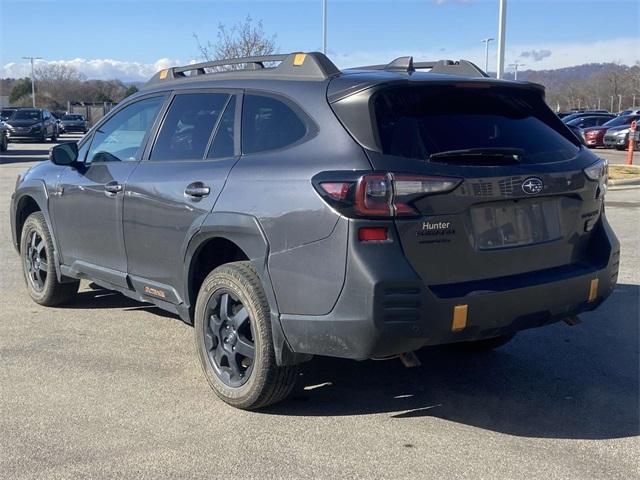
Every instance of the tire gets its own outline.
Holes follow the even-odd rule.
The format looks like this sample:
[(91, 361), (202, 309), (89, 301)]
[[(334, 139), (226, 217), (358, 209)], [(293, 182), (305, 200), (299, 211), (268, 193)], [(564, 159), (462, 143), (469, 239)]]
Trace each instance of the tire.
[[(298, 372), (297, 366), (277, 366), (270, 323), (270, 309), (258, 275), (248, 261), (225, 264), (215, 269), (205, 278), (198, 295), (195, 311), (195, 345), (206, 379), (218, 397), (228, 404), (240, 409), (252, 410), (264, 407), (284, 400), (294, 389)], [(253, 358), (242, 354), (251, 352), (246, 346), (253, 344)]]
[(8, 147), (8, 139), (6, 135), (4, 135), (0, 140), (0, 152), (4, 152), (7, 151)]
[[(26, 220), (22, 229), (20, 248), (23, 274), (29, 295), (37, 303), (44, 306), (54, 306), (68, 302), (77, 293), (80, 281), (76, 280), (63, 283), (58, 281), (54, 264), (53, 243), (44, 216), (41, 212), (34, 212)], [(39, 260), (35, 261), (36, 255)]]
[(455, 348), (468, 353), (478, 353), (493, 350), (503, 346), (512, 340), (515, 336), (515, 334), (507, 335), (491, 338), (452, 344)]
[(54, 130), (50, 139), (52, 143), (57, 141), (57, 130), (54, 129)]

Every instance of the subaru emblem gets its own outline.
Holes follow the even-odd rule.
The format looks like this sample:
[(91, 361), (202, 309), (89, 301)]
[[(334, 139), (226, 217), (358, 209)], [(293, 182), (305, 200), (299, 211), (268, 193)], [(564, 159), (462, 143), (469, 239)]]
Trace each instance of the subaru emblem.
[(536, 194), (540, 193), (543, 189), (543, 183), (541, 179), (536, 177), (530, 177), (525, 180), (522, 184), (522, 190), (527, 194)]

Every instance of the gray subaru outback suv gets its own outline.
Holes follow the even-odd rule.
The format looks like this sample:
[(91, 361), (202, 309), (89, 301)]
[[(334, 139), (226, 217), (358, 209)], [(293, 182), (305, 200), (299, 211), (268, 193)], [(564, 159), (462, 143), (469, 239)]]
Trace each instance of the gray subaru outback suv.
[(567, 319), (597, 307), (612, 292), (618, 275), (619, 244), (604, 215), (607, 165), (581, 144), (544, 103), (544, 90), (536, 84), (493, 80), (471, 63), (446, 61), (415, 63), (407, 56), (389, 63), (341, 71), (322, 53), (296, 53), (198, 64), (161, 70), (141, 91), (116, 108), (79, 142), (54, 146), (49, 159), (19, 177), (11, 206), (13, 241), (20, 254), (28, 292), (36, 302), (49, 306), (71, 301), (82, 279), (172, 312), (194, 326), (196, 347), (206, 378), (217, 395), (236, 408), (255, 409), (284, 399), (294, 388), (298, 365), (316, 355), (361, 359), (399, 356), (427, 345), (460, 343), (479, 350), (500, 346), (521, 330)]

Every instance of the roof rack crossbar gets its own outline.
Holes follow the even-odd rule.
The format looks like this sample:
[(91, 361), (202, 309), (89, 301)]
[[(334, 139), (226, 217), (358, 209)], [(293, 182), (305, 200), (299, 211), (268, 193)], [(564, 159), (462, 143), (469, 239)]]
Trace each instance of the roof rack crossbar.
[(212, 68), (236, 65), (251, 65), (253, 69), (260, 69), (264, 68), (264, 63), (269, 62), (281, 62), (287, 58), (287, 55), (268, 55), (264, 56), (259, 56), (229, 59), (214, 61), (210, 61), (178, 67), (173, 67), (174, 73), (183, 73), (188, 71), (201, 70), (204, 74), (206, 68)]
[[(316, 80), (324, 80), (341, 72), (324, 54), (317, 52), (305, 53), (295, 52), (290, 54), (267, 55), (238, 58), (204, 62), (182, 66), (172, 67), (158, 72), (146, 85), (150, 86), (161, 82), (194, 76), (224, 74), (247, 75), (269, 75), (274, 77)], [(241, 69), (229, 69), (225, 70), (221, 67), (227, 67), (243, 65)], [(277, 63), (277, 66), (265, 66), (269, 63)]]
[(416, 70), (430, 70), (430, 73), (438, 73), (455, 75), (473, 77), (488, 77), (488, 74), (471, 62), (466, 60), (455, 61), (451, 60), (426, 61), (422, 62), (414, 62), (411, 56), (399, 57), (387, 64), (373, 65), (352, 68), (359, 70), (380, 70), (412, 73)]

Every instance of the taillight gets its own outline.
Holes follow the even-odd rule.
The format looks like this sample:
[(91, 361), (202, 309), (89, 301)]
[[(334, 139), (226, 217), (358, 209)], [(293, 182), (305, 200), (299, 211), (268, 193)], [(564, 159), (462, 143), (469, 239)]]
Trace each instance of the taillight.
[[(313, 182), (319, 192), (327, 202), (347, 215), (370, 217), (384, 217), (418, 215), (418, 211), (414, 208), (413, 203), (424, 196), (448, 192), (458, 186), (461, 180), (457, 178), (387, 173), (371, 173), (362, 175), (358, 177), (356, 172), (327, 172), (316, 177)], [(341, 181), (336, 181), (335, 177), (351, 175), (357, 178)]]
[(361, 177), (358, 182), (356, 188), (354, 206), (357, 213), (366, 216), (392, 216), (391, 206), (392, 202), (392, 188), (387, 174), (372, 174)]
[(396, 215), (414, 215), (418, 213), (412, 206), (413, 201), (428, 195), (451, 191), (460, 183), (460, 179), (444, 177), (419, 176), (400, 174), (392, 174), (394, 189), (394, 205)]
[(349, 192), (350, 184), (349, 182), (326, 182), (320, 184), (322, 188), (327, 194), (328, 196), (337, 201), (345, 201)]

